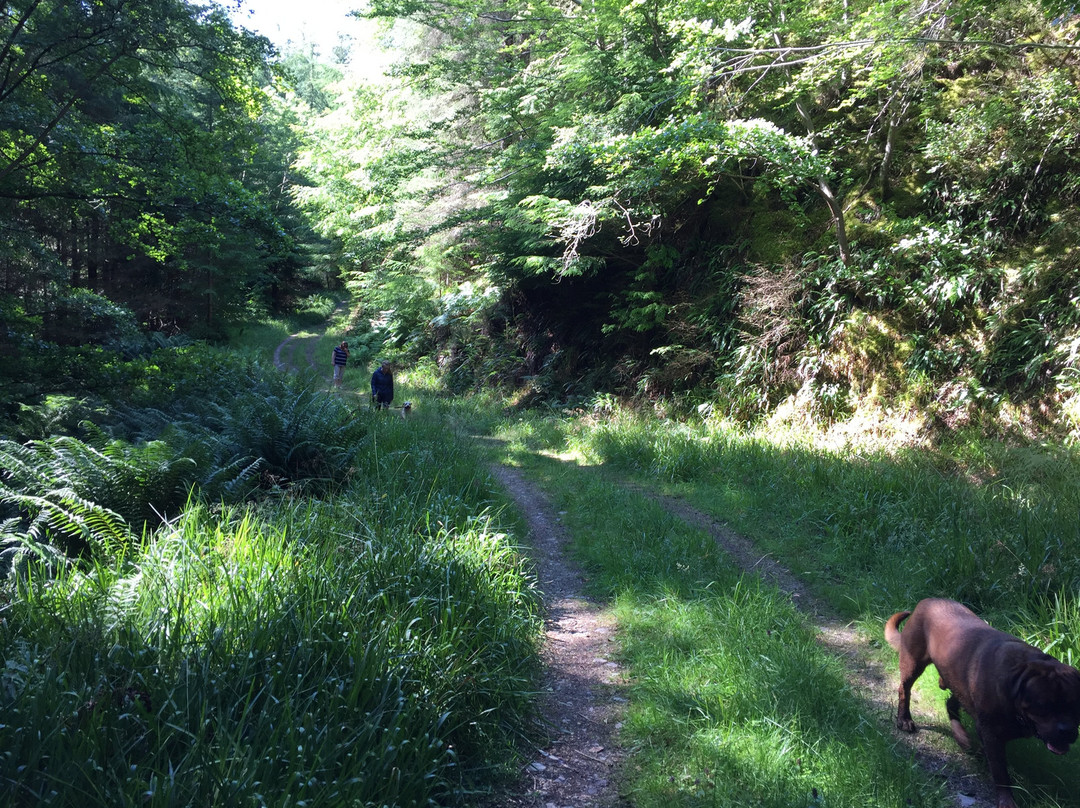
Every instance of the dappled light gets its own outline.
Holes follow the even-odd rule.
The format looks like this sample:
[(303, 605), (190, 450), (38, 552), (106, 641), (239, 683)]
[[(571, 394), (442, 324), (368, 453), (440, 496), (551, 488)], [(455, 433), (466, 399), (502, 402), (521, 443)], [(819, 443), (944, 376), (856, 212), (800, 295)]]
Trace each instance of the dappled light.
[[(1080, 12), (1063, 0), (802, 3), (634, 0), (625, 2), (342, 0), (320, 3), (13, 0), (0, 9), (0, 805), (438, 807), (445, 808), (968, 807), (1066, 808), (1080, 799), (1076, 761), (1017, 739), (1009, 758), (1017, 786), (994, 797), (984, 758), (957, 749), (932, 671), (914, 686), (912, 720), (897, 721), (897, 653), (881, 634), (884, 620), (928, 597), (951, 598), (1068, 666), (1080, 663), (1080, 93)], [(1062, 753), (1067, 730), (1042, 733)]]

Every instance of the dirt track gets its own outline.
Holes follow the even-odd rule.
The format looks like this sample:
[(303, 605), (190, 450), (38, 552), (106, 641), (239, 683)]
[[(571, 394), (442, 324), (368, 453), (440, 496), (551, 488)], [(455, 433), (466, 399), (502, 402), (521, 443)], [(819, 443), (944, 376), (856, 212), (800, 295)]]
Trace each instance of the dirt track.
[(501, 795), (497, 805), (525, 808), (607, 808), (620, 805), (614, 776), (622, 756), (616, 739), (623, 700), (619, 694), (623, 671), (613, 657), (615, 650), (614, 628), (599, 609), (582, 595), (583, 579), (565, 559), (565, 533), (546, 496), (516, 470), (496, 465), (491, 472), (517, 503), (528, 522), (547, 614), (543, 659), (545, 667), (540, 708), (552, 738), (549, 746), (539, 750), (525, 769), (517, 795)]
[[(617, 789), (617, 767), (623, 756), (617, 736), (621, 699), (618, 688), (624, 674), (611, 658), (618, 638), (600, 610), (581, 596), (582, 579), (564, 558), (565, 533), (545, 494), (514, 469), (496, 466), (492, 471), (502, 486), (511, 494), (528, 521), (549, 616), (544, 657), (546, 672), (542, 709), (554, 731), (552, 745), (539, 751), (524, 773), (519, 796), (502, 799), (498, 804), (528, 808), (606, 808), (631, 804), (620, 799)], [(663, 496), (634, 487), (635, 493), (652, 498), (687, 523), (708, 533), (744, 572), (756, 574), (786, 593), (817, 629), (820, 643), (844, 662), (852, 692), (886, 726), (891, 728), (896, 707), (896, 670), (884, 670), (869, 658), (865, 640), (821, 603), (786, 568), (756, 550), (753, 544), (721, 523), (676, 498)], [(895, 733), (923, 768), (944, 781), (947, 791), (961, 808), (989, 808), (997, 803), (980, 758), (961, 753), (948, 734), (924, 730), (913, 735)], [(923, 726), (940, 724), (942, 716), (924, 713), (917, 716)]]
[[(583, 579), (566, 558), (566, 534), (546, 495), (514, 469), (495, 465), (491, 473), (515, 501), (528, 522), (547, 615), (543, 660), (545, 669), (540, 709), (549, 731), (550, 743), (536, 752), (523, 771), (521, 782), (513, 794), (501, 794), (490, 808), (617, 808), (631, 805), (618, 793), (618, 768), (625, 754), (617, 741), (624, 698), (620, 694), (624, 673), (616, 661), (617, 643), (615, 628), (599, 607), (583, 596)], [(853, 692), (863, 698), (869, 711), (891, 726), (895, 702), (895, 671), (884, 671), (869, 659), (863, 640), (811, 594), (787, 569), (756, 550), (753, 544), (714, 519), (675, 498), (662, 496), (634, 487), (635, 493), (653, 498), (685, 522), (707, 532), (745, 572), (762, 576), (789, 596), (817, 628), (821, 643), (844, 661)], [(898, 733), (898, 740), (908, 746), (921, 766), (944, 781), (961, 808), (988, 808), (996, 803), (986, 773), (942, 735), (924, 731), (911, 735)], [(315, 353), (319, 338), (293, 335), (278, 345), (274, 353), (275, 366), (282, 370), (319, 367)], [(938, 724), (938, 717), (915, 714), (922, 724)]]
[[(280, 370), (296, 370), (302, 366), (316, 368), (316, 363), (314, 354), (318, 339), (301, 337), (293, 334), (277, 346), (274, 355), (274, 363), (276, 368)], [(297, 353), (302, 351), (302, 359), (298, 359)]]

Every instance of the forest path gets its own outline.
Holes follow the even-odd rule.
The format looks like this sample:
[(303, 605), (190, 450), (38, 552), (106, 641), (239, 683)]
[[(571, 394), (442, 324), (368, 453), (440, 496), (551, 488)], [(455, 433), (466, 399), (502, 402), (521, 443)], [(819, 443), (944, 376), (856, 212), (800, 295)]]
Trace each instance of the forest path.
[[(622, 756), (614, 739), (624, 699), (618, 694), (622, 668), (614, 660), (614, 622), (583, 595), (583, 577), (568, 561), (562, 547), (567, 539), (546, 495), (510, 467), (494, 466), (491, 470), (498, 482), (510, 493), (527, 520), (536, 552), (535, 562), (545, 607), (545, 642), (542, 650), (543, 676), (539, 710), (551, 740), (545, 749), (537, 749), (515, 793), (500, 793), (490, 808), (617, 808), (620, 804), (612, 777)], [(318, 370), (315, 354), (321, 335), (293, 334), (274, 348), (274, 367), (285, 372), (296, 372), (304, 366)]]
[[(539, 710), (547, 725), (551, 740), (526, 767), (515, 794), (500, 794), (490, 808), (614, 808), (630, 805), (617, 792), (617, 768), (625, 755), (616, 738), (623, 707), (624, 671), (615, 659), (618, 650), (615, 625), (599, 606), (584, 596), (584, 578), (564, 552), (568, 537), (546, 494), (516, 469), (495, 464), (491, 473), (512, 497), (528, 522), (540, 587), (546, 603), (545, 641), (541, 652), (544, 669)], [(656, 501), (685, 522), (708, 533), (745, 573), (759, 575), (790, 597), (816, 628), (821, 643), (844, 662), (852, 693), (887, 726), (892, 727), (895, 712), (897, 670), (884, 670), (868, 653), (865, 641), (785, 568), (721, 522), (679, 499), (623, 482), (626, 488)], [(922, 730), (916, 734), (895, 733), (923, 769), (942, 779), (959, 808), (988, 808), (997, 804), (985, 767), (976, 766), (976, 758), (958, 750), (936, 705), (925, 704), (913, 693), (912, 711)], [(276, 368), (293, 372), (305, 366), (318, 370), (315, 352), (321, 336), (296, 334), (279, 343), (273, 355)]]
[[(289, 336), (276, 347), (273, 357), (274, 364), (277, 369), (290, 372), (295, 372), (304, 367), (318, 370), (315, 353), (322, 335), (316, 334), (297, 333)], [(326, 374), (328, 380), (330, 375)]]
[(623, 678), (622, 667), (616, 662), (615, 625), (599, 606), (583, 596), (584, 578), (568, 560), (564, 549), (568, 538), (545, 493), (512, 467), (495, 465), (491, 472), (516, 502), (529, 526), (539, 585), (545, 604), (545, 639), (542, 650), (543, 669), (539, 709), (551, 740), (525, 768), (521, 782), (514, 794), (500, 794), (492, 806), (523, 808), (612, 808), (623, 805), (616, 790), (615, 773), (624, 754), (615, 739), (625, 699), (620, 695)]
[[(276, 346), (273, 356), (274, 367), (281, 371), (296, 372), (303, 367), (319, 372), (320, 364), (315, 355), (320, 341), (324, 336), (324, 332), (304, 332), (293, 333)], [(330, 321), (340, 315), (348, 305), (345, 301), (339, 301), (327, 320)], [(328, 352), (324, 366), (325, 371), (324, 375), (328, 382), (332, 379), (331, 360)]]
[[(626, 753), (618, 745), (617, 732), (624, 699), (619, 692), (625, 674), (612, 657), (618, 650), (615, 627), (598, 606), (582, 596), (584, 578), (567, 560), (564, 548), (569, 540), (545, 493), (514, 468), (494, 465), (493, 474), (513, 498), (527, 519), (548, 615), (543, 659), (545, 664), (541, 711), (552, 730), (553, 741), (527, 766), (517, 796), (501, 799), (498, 805), (522, 808), (606, 808), (628, 804), (617, 794), (617, 766)], [(710, 535), (745, 573), (758, 575), (787, 595), (813, 626), (822, 645), (843, 662), (851, 692), (905, 746), (923, 769), (944, 782), (945, 790), (959, 808), (989, 808), (997, 803), (981, 758), (962, 752), (952, 739), (937, 705), (912, 696), (912, 711), (923, 730), (913, 735), (892, 730), (896, 706), (897, 670), (883, 668), (870, 654), (865, 638), (818, 599), (791, 572), (722, 523), (680, 499), (623, 482), (625, 488), (655, 501), (678, 518)]]

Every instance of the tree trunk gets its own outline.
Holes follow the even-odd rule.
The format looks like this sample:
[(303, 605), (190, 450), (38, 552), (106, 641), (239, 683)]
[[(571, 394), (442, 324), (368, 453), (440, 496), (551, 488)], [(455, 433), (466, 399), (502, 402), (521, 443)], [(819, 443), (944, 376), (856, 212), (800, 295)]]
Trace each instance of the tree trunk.
[(899, 122), (896, 118), (890, 117), (887, 127), (882, 161), (879, 174), (881, 199), (885, 203), (891, 196), (891, 185), (890, 176), (892, 160), (894, 154), (895, 140)]
[[(850, 250), (847, 237), (842, 204), (840, 203), (824, 175), (820, 175), (818, 179), (818, 187), (833, 217), (835, 224), (837, 242), (840, 258), (845, 265), (850, 264)], [(817, 149), (816, 134), (812, 120), (802, 100), (796, 102), (796, 109), (805, 126), (812, 145)]]

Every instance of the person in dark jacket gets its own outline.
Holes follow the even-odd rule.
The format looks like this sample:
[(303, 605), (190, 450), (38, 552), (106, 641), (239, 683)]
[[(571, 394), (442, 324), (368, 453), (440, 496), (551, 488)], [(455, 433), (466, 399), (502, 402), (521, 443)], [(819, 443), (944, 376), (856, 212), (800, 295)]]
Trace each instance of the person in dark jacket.
[(376, 409), (388, 409), (393, 401), (394, 394), (393, 377), (389, 361), (384, 359), (380, 361), (379, 366), (372, 375), (371, 380), (372, 401)]

